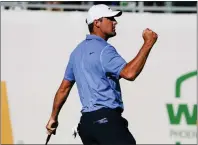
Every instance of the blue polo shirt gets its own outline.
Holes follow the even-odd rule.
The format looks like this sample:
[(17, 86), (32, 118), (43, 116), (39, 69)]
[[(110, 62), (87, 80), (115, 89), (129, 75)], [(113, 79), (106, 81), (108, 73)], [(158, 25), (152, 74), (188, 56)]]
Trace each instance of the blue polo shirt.
[(114, 108), (121, 107), (123, 110), (123, 104), (120, 85), (119, 80), (119, 74), (126, 64), (126, 61), (121, 57), (113, 46), (108, 43), (102, 38), (95, 35), (87, 35), (85, 40), (80, 43), (74, 50), (71, 54), (65, 73), (64, 78), (65, 80), (74, 81), (76, 82), (80, 98), (82, 104), (82, 108), (81, 112), (89, 112), (97, 110), (104, 107), (107, 108)]

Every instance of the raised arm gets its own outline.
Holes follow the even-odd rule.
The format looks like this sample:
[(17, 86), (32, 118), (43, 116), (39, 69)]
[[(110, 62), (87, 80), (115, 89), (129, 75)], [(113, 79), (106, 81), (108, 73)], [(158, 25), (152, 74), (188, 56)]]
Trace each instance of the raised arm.
[(131, 81), (135, 80), (135, 79), (141, 72), (145, 64), (149, 54), (158, 37), (156, 33), (151, 30), (147, 28), (147, 29), (143, 31), (143, 35), (144, 43), (140, 50), (134, 59), (127, 63), (120, 73), (120, 77), (121, 77), (127, 80)]

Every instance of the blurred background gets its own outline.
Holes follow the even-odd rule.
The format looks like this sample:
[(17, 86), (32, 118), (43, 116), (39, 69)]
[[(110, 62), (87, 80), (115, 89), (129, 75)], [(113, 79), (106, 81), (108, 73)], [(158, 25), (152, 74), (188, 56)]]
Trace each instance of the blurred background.
[(63, 11), (87, 11), (90, 6), (96, 4), (105, 4), (109, 6), (113, 9), (120, 10), (128, 12), (133, 12), (140, 13), (144, 12), (159, 13), (196, 13), (197, 11), (197, 1), (33, 1), (19, 2), (15, 1), (17, 2), (1, 2), (1, 9), (10, 10), (8, 9), (13, 9), (34, 10), (42, 10)]
[[(1, 144), (44, 144), (47, 136), (45, 126), (49, 118), (51, 112), (54, 96), (63, 78), (64, 72), (71, 53), (80, 42), (85, 39), (88, 32), (88, 28), (85, 22), (87, 11), (93, 4), (105, 4), (109, 6), (114, 10), (123, 10), (123, 16), (116, 18), (118, 25), (116, 26), (117, 36), (108, 41), (110, 42), (127, 62), (136, 56), (143, 43), (142, 32), (147, 27), (155, 31), (159, 37), (149, 56), (143, 71), (133, 83), (122, 79), (120, 81), (123, 94), (123, 100), (125, 109), (123, 116), (129, 121), (129, 129), (136, 139), (137, 144), (197, 144), (197, 39), (197, 1), (17, 1), (11, 2), (1, 1), (1, 127)], [(56, 144), (82, 144), (79, 136), (74, 140), (72, 129), (79, 123), (81, 106), (76, 86), (75, 84), (66, 103), (63, 107), (59, 116), (59, 126), (56, 135), (52, 137), (49, 143)]]

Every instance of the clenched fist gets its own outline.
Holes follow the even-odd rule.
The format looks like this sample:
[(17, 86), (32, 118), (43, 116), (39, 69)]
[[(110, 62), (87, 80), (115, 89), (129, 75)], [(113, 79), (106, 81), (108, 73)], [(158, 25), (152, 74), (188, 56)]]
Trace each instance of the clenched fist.
[(144, 30), (142, 36), (146, 44), (147, 42), (153, 44), (156, 42), (156, 41), (158, 37), (158, 36), (155, 32), (148, 28)]

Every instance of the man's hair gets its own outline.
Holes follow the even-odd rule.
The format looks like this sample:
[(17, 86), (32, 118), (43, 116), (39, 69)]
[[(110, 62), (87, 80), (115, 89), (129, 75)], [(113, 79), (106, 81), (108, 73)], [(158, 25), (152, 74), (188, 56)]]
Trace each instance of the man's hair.
[(89, 32), (92, 33), (93, 31), (93, 29), (94, 23), (92, 23), (88, 25)]
[[(88, 25), (89, 32), (92, 33), (93, 32), (94, 24), (95, 23), (92, 23)], [(98, 20), (102, 22), (102, 18), (98, 19)], [(87, 19), (86, 22), (87, 24)]]

